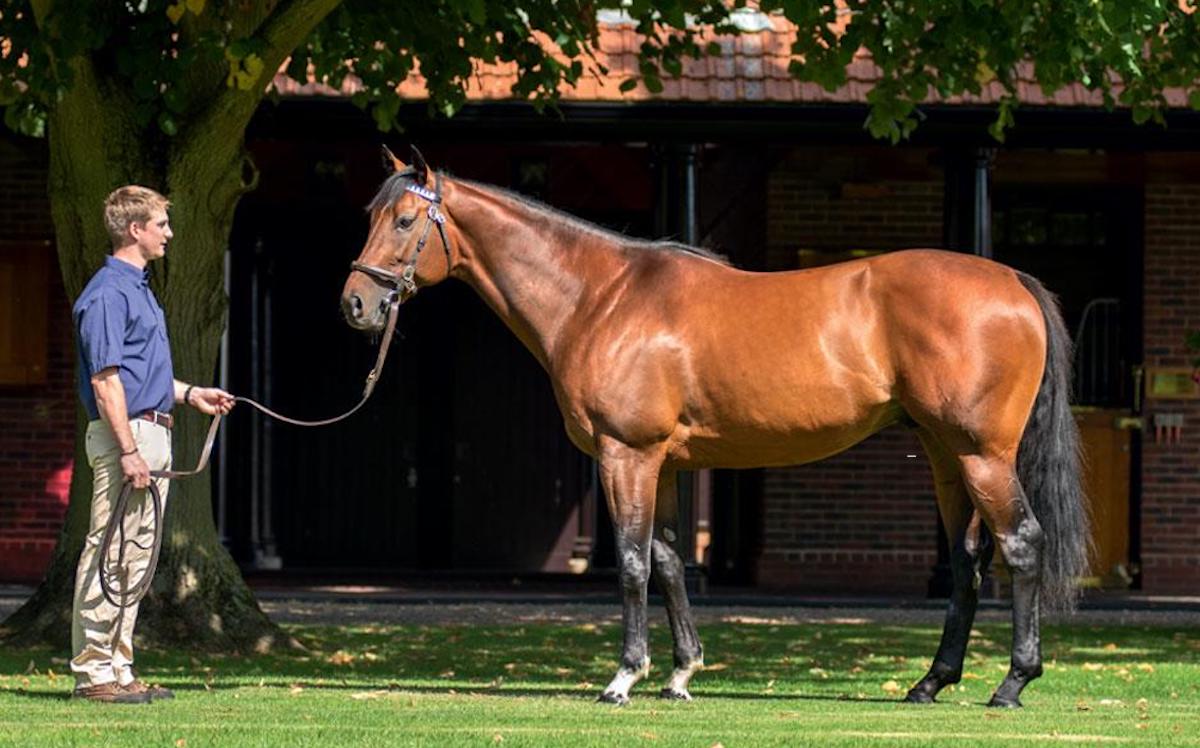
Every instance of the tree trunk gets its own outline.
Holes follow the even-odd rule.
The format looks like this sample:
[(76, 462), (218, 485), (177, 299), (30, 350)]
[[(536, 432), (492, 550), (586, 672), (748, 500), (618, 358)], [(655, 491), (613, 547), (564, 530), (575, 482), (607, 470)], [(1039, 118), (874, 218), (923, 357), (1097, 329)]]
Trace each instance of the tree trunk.
[[(69, 297), (75, 299), (110, 248), (102, 217), (103, 199), (114, 187), (134, 182), (164, 191), (172, 201), (171, 220), (175, 235), (165, 259), (151, 264), (152, 286), (166, 312), (176, 379), (208, 385), (212, 381), (227, 305), (223, 287), (223, 258), (238, 198), (251, 186), (242, 182), (246, 161), (243, 143), (244, 123), (230, 122), (229, 129), (167, 139), (135, 123), (126, 93), (96, 77), (88, 64), (79, 64), (76, 83), (50, 116), (50, 195), (61, 269)], [(212, 516), (210, 474), (172, 481), (167, 502), (161, 561), (150, 592), (142, 603), (136, 635), (140, 645), (227, 651), (261, 651), (293, 642), (264, 615), (218, 537)], [(48, 643), (59, 648), (68, 646), (75, 570), (88, 524), (92, 481), (83, 446), (85, 418), (80, 407), (76, 436), (75, 465), (66, 520), (46, 576), (31, 599), (0, 626), (0, 637), (12, 644)], [(196, 463), (208, 421), (190, 408), (180, 407), (173, 437), (175, 467), (189, 469)]]

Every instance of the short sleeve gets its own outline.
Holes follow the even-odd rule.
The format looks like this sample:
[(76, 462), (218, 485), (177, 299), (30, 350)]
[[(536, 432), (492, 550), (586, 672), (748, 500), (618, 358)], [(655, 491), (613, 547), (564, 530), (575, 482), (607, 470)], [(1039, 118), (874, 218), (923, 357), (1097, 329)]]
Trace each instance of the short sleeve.
[(128, 303), (120, 293), (110, 289), (105, 289), (94, 297), (81, 311), (78, 324), (78, 328), (82, 357), (90, 376), (110, 367), (119, 366), (122, 362), (126, 322), (128, 315)]

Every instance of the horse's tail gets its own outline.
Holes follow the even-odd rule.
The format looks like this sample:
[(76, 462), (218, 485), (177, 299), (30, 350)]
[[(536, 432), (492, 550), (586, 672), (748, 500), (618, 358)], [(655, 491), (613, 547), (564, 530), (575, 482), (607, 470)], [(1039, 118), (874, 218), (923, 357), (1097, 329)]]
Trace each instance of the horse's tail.
[(1044, 534), (1039, 590), (1042, 606), (1047, 609), (1073, 610), (1077, 600), (1079, 579), (1087, 573), (1091, 538), (1090, 518), (1081, 481), (1082, 458), (1079, 430), (1070, 408), (1071, 372), (1073, 360), (1072, 342), (1062, 318), (1057, 298), (1036, 279), (1023, 273), (1018, 273), (1021, 282), (1037, 301), (1041, 309), (1047, 329), (1047, 357), (1040, 387), (1019, 447), (1017, 463), (1018, 476)]

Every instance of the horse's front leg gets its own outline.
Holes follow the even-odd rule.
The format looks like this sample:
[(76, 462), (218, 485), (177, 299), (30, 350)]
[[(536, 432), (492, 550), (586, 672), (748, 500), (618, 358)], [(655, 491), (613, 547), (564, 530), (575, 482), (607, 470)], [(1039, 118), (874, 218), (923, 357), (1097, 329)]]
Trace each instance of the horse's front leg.
[(674, 668), (670, 680), (660, 693), (661, 698), (684, 700), (691, 700), (688, 685), (693, 674), (703, 668), (703, 653), (690, 608), (685, 585), (684, 564), (678, 552), (678, 502), (676, 472), (670, 469), (662, 469), (658, 485), (652, 551), (653, 573), (656, 584), (664, 598), (674, 643)]
[(647, 587), (650, 571), (652, 536), (656, 487), (663, 458), (663, 449), (645, 450), (633, 449), (610, 439), (601, 442), (600, 471), (613, 524), (623, 606), (624, 641), (620, 669), (598, 699), (605, 703), (628, 704), (630, 688), (649, 673), (650, 665), (647, 630)]

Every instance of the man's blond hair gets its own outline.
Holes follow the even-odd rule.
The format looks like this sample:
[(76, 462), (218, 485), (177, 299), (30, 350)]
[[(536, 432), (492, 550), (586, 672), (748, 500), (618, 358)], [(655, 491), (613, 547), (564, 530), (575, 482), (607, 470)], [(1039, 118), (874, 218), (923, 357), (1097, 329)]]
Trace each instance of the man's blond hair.
[(115, 190), (105, 199), (104, 212), (105, 223), (114, 248), (120, 247), (127, 241), (129, 225), (133, 223), (146, 223), (150, 221), (154, 213), (159, 210), (167, 210), (171, 204), (167, 198), (154, 190), (137, 185), (128, 185)]

